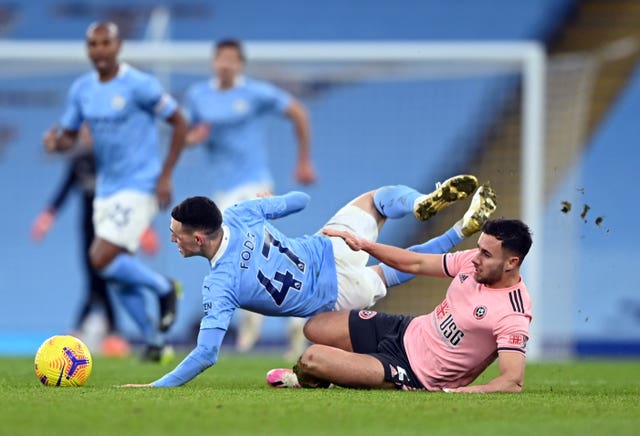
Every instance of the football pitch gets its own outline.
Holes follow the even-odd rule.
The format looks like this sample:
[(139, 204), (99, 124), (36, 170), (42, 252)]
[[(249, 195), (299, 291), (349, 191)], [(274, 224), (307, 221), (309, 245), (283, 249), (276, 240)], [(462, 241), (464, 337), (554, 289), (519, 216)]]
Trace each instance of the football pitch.
[[(51, 388), (42, 386), (34, 375), (32, 358), (0, 358), (2, 381), (0, 388), (0, 434), (5, 435), (170, 435), (274, 434), (311, 435), (399, 435), (422, 434), (471, 435), (532, 434), (584, 435), (637, 434), (640, 423), (640, 363), (636, 361), (583, 361), (568, 363), (528, 364), (525, 391), (520, 394), (484, 394), (478, 395), (419, 392), (350, 390), (338, 388), (326, 390), (274, 389), (265, 384), (265, 373), (273, 367), (290, 366), (280, 358), (264, 355), (246, 357), (222, 356), (218, 364), (185, 386), (171, 389), (125, 389), (114, 386), (126, 383), (144, 383), (154, 380), (173, 367), (142, 363), (134, 359), (96, 359), (89, 382), (82, 388)], [(476, 382), (482, 382), (498, 374), (495, 364)]]

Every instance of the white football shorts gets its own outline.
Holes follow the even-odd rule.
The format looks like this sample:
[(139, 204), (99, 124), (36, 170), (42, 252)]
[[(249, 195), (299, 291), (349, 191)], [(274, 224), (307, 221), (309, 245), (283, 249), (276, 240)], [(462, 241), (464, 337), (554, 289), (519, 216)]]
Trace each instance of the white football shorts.
[(130, 190), (124, 190), (107, 197), (95, 198), (93, 204), (94, 208), (93, 215), (93, 222), (96, 236), (116, 245), (124, 248), (131, 252), (135, 252), (139, 248), (141, 236), (150, 225), (158, 210), (158, 204), (156, 195)]
[[(331, 237), (336, 265), (338, 288), (338, 295), (334, 310), (360, 310), (373, 306), (375, 302), (386, 295), (387, 291), (383, 281), (373, 269), (366, 267), (370, 256), (365, 251), (352, 251), (344, 240), (338, 237)], [(349, 232), (371, 241), (376, 241), (378, 236), (378, 229), (375, 219), (368, 213), (356, 206), (348, 205), (338, 211), (327, 223), (324, 227), (328, 227)]]

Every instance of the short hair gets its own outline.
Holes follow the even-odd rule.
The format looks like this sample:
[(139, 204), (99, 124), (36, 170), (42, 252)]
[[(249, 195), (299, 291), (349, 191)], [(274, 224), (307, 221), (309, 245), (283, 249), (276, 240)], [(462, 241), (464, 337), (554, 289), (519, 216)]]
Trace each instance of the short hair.
[(101, 28), (105, 28), (108, 32), (110, 36), (116, 39), (120, 39), (118, 26), (114, 22), (98, 21), (93, 21), (88, 27), (86, 31), (85, 36), (88, 38), (96, 29)]
[(501, 241), (503, 249), (510, 251), (520, 258), (519, 264), (520, 266), (528, 253), (532, 244), (532, 235), (529, 227), (521, 221), (516, 219), (494, 219), (485, 223), (482, 229), (483, 233), (490, 235)]
[(216, 233), (221, 228), (222, 220), (222, 216), (221, 212), (215, 203), (207, 197), (201, 196), (197, 196), (187, 198), (174, 207), (171, 212), (171, 217), (185, 226), (195, 231), (202, 231), (209, 235)]
[(221, 49), (226, 48), (231, 48), (236, 50), (242, 62), (246, 61), (243, 45), (239, 40), (232, 38), (225, 38), (227, 39), (222, 39), (218, 41), (214, 44), (214, 51), (217, 55)]

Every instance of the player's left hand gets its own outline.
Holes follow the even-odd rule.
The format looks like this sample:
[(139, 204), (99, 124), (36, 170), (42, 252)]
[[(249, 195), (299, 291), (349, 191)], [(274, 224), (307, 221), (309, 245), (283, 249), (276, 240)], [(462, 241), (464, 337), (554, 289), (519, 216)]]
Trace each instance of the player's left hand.
[(126, 388), (149, 388), (153, 386), (150, 384), (125, 384), (123, 385), (119, 385), (119, 387)]
[(448, 393), (480, 393), (482, 392), (478, 386), (464, 386), (466, 387), (450, 388), (442, 388), (443, 392)]

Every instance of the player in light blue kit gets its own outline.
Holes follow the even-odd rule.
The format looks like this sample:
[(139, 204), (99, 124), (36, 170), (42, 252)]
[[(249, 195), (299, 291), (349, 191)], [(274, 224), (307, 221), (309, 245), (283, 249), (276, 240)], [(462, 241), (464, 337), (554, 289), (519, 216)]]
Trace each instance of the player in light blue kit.
[[(171, 173), (184, 146), (187, 124), (174, 99), (163, 90), (157, 79), (117, 60), (121, 45), (117, 26), (109, 21), (90, 24), (86, 33), (88, 55), (96, 70), (78, 78), (70, 88), (66, 107), (59, 126), (55, 126), (44, 134), (43, 142), (47, 151), (61, 151), (69, 149), (75, 142), (82, 123), (87, 122), (93, 138), (97, 177), (93, 221), (96, 236), (90, 248), (90, 260), (93, 267), (117, 289), (116, 294), (141, 331), (147, 345), (142, 358), (153, 361), (167, 360), (169, 349), (165, 347), (163, 334), (175, 321), (177, 284), (146, 266), (133, 254), (138, 249), (141, 236), (150, 224), (159, 207), (165, 208), (170, 204), (172, 190)], [(156, 118), (165, 119), (173, 128), (169, 152), (162, 165), (156, 123)], [(145, 307), (144, 288), (150, 289), (158, 296), (160, 312), (158, 327), (149, 318)]]
[[(125, 387), (170, 387), (185, 384), (216, 362), (222, 341), (234, 311), (239, 307), (269, 315), (306, 317), (322, 312), (337, 310), (367, 308), (386, 295), (387, 287), (402, 283), (414, 277), (383, 265), (367, 267), (368, 253), (352, 251), (341, 238), (330, 238), (320, 234), (290, 239), (267, 221), (303, 210), (309, 200), (308, 194), (292, 192), (284, 195), (245, 201), (228, 209), (222, 215), (215, 203), (205, 197), (192, 197), (183, 201), (172, 210), (171, 237), (184, 257), (203, 256), (210, 262), (210, 273), (205, 277), (202, 289), (204, 315), (202, 319), (196, 347), (174, 370), (150, 384), (130, 384)], [(327, 223), (325, 227), (349, 231), (374, 242), (386, 218), (399, 218), (412, 213), (419, 219), (426, 220), (452, 202), (465, 198), (478, 186), (475, 176), (463, 175), (453, 177), (442, 184), (432, 194), (423, 195), (411, 188), (402, 185), (388, 186), (363, 194), (338, 211)], [(496, 208), (495, 193), (486, 185), (478, 189), (462, 219), (444, 234), (411, 249), (418, 252), (444, 253), (480, 229)]]
[[(293, 126), (298, 146), (298, 156), (294, 177), (299, 183), (308, 184), (315, 182), (315, 174), (310, 155), (310, 128), (307, 114), (303, 104), (287, 92), (270, 83), (242, 75), (246, 61), (242, 44), (236, 39), (225, 39), (217, 42), (213, 49), (212, 68), (214, 75), (211, 79), (196, 83), (188, 89), (184, 105), (191, 127), (187, 136), (187, 144), (204, 143), (210, 158), (210, 166), (212, 198), (221, 211), (241, 201), (255, 198), (257, 194), (274, 191), (272, 177), (267, 158), (266, 129), (267, 115), (285, 116)], [(263, 318), (256, 313), (245, 312), (240, 315), (239, 333), (236, 348), (240, 351), (249, 351), (258, 339)], [(297, 356), (303, 351), (306, 342), (302, 333), (303, 319), (291, 319), (290, 324), (290, 354)]]

